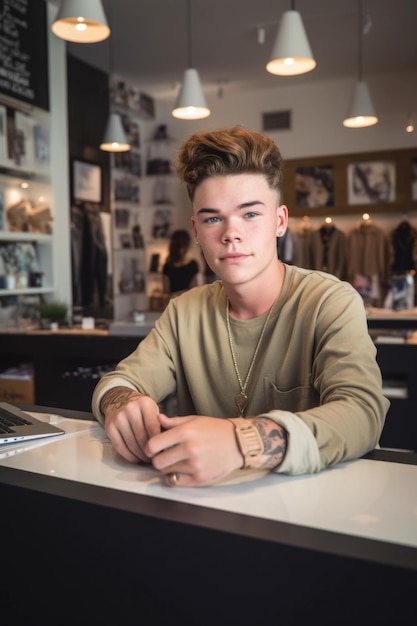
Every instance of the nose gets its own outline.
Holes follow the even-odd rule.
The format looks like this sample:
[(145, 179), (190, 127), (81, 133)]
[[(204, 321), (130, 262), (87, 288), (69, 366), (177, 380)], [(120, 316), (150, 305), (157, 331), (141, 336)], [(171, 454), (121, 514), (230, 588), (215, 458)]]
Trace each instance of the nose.
[(243, 238), (243, 234), (241, 228), (239, 228), (237, 222), (234, 220), (227, 220), (225, 224), (224, 230), (222, 236), (222, 243), (229, 243), (235, 241), (241, 241)]

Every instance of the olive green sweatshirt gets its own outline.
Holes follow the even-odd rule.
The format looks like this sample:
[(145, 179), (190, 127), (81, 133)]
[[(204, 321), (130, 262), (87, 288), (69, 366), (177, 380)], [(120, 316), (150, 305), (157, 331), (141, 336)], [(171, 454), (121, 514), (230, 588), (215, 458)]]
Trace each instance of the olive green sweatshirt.
[[(291, 474), (316, 472), (334, 463), (359, 457), (378, 445), (389, 403), (382, 393), (381, 373), (376, 361), (376, 349), (369, 335), (363, 301), (351, 285), (327, 274), (286, 265), (284, 284), (269, 321), (247, 387), (248, 403), (245, 416), (267, 416), (283, 426), (288, 431), (288, 446), (284, 461), (275, 471)], [(171, 393), (177, 393), (178, 415), (202, 415), (225, 418), (238, 416), (234, 399), (240, 390), (229, 343), (226, 320), (226, 296), (222, 283), (218, 282), (195, 288), (172, 300), (156, 323), (155, 327), (133, 352), (100, 380), (93, 394), (92, 408), (97, 420), (104, 422), (99, 409), (101, 396), (112, 387), (123, 385), (147, 394), (160, 404)], [(252, 320), (229, 319), (240, 380), (245, 380), (267, 313)]]

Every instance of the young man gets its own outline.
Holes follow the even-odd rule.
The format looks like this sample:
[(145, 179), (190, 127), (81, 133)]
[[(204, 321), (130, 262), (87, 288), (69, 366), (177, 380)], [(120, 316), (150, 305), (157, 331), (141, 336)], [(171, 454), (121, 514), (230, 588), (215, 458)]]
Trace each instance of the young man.
[[(332, 464), (363, 455), (378, 444), (388, 405), (381, 391), (381, 375), (375, 359), (376, 350), (369, 336), (363, 303), (355, 289), (333, 276), (282, 264), (277, 257), (275, 237), (284, 235), (288, 222), (288, 208), (281, 203), (282, 162), (280, 152), (271, 138), (240, 127), (195, 133), (181, 146), (177, 158), (177, 175), (186, 183), (193, 210), (191, 221), (195, 239), (218, 280), (214, 284), (197, 287), (171, 301), (152, 330), (132, 354), (99, 381), (93, 396), (93, 412), (103, 425), (116, 450), (128, 461), (152, 463), (169, 485), (183, 487), (215, 483), (240, 468), (259, 468), (291, 474), (316, 472)], [(175, 391), (178, 397), (178, 418), (161, 414), (158, 404)]]

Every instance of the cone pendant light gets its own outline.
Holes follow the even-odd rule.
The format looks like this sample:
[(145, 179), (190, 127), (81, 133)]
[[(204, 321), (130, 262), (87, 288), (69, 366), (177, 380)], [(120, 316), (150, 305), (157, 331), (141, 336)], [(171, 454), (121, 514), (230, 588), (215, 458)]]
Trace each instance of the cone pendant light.
[[(127, 140), (120, 114), (110, 111), (103, 139), (100, 145), (100, 149), (106, 152), (124, 152), (130, 150), (131, 147)], [(111, 78), (113, 71), (113, 58), (112, 37), (108, 41), (109, 61), (109, 77)]]
[(202, 119), (207, 117), (212, 113), (207, 105), (203, 92), (198, 71), (192, 67), (191, 23), (190, 0), (187, 0), (187, 32), (188, 54), (188, 69), (185, 70), (183, 81), (176, 103), (172, 112), (172, 116), (179, 119), (189, 120)]
[(355, 86), (352, 95), (348, 116), (343, 120), (343, 125), (350, 128), (359, 128), (374, 125), (379, 121), (375, 113), (367, 83), (363, 81), (358, 81)]
[(125, 133), (123, 128), (121, 119), (119, 114), (115, 113), (110, 113), (102, 143), (100, 145), (101, 150), (109, 152), (122, 152), (130, 150), (130, 145), (127, 141)]
[(363, 79), (362, 75), (363, 53), (363, 21), (362, 0), (358, 0), (358, 17), (359, 25), (358, 30), (359, 34), (358, 47), (358, 80), (354, 88), (351, 100), (348, 114), (343, 121), (344, 126), (350, 128), (361, 128), (371, 126), (377, 124), (378, 119), (375, 113), (367, 83)]
[(172, 113), (173, 116), (180, 119), (201, 119), (209, 116), (211, 112), (206, 103), (202, 89), (198, 71), (192, 67), (185, 70), (183, 81), (177, 101)]
[(300, 13), (294, 9), (294, 2), (292, 2), (292, 9), (284, 13), (281, 19), (277, 35), (270, 60), (266, 66), (267, 71), (272, 74), (286, 76), (303, 74), (313, 70), (316, 66), (316, 62), (313, 56)]
[(62, 0), (58, 10), (56, 18), (51, 27), (53, 33), (57, 36), (67, 41), (78, 43), (93, 43), (101, 41), (107, 38), (110, 34), (110, 29), (100, 0)]

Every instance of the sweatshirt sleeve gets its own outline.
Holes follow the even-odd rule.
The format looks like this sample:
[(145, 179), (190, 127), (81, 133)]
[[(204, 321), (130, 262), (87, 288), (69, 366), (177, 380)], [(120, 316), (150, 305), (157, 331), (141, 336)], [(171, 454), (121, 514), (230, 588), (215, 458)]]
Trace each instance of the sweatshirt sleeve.
[[(315, 472), (339, 462), (359, 458), (378, 445), (389, 403), (382, 393), (382, 377), (376, 358), (376, 348), (369, 335), (363, 303), (359, 295), (350, 287), (340, 286), (324, 294), (315, 311), (310, 311), (304, 321), (304, 326), (315, 330), (303, 333), (304, 344), (311, 344), (312, 360), (309, 385), (317, 394), (318, 401), (304, 408), (299, 400), (302, 390), (294, 390), (294, 407), (291, 411), (273, 410), (264, 414), (286, 428), (288, 435), (288, 447), (283, 463), (277, 468), (277, 472), (296, 474)], [(292, 349), (302, 351), (300, 344)], [(305, 303), (305, 310), (314, 308)]]

